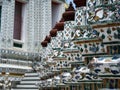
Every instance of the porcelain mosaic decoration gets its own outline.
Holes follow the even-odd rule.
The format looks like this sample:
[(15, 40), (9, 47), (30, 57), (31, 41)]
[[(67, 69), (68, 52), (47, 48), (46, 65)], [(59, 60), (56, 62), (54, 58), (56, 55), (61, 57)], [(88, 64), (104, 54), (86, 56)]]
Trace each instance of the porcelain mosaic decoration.
[(72, 38), (71, 33), (74, 25), (74, 21), (66, 21), (64, 27), (63, 36), (63, 40), (68, 40)]
[(75, 25), (86, 25), (86, 7), (80, 7), (79, 9), (78, 7), (75, 13)]
[(115, 57), (110, 57), (106, 58), (102, 57), (104, 58), (100, 57), (102, 58), (96, 58), (92, 59), (95, 61), (93, 61), (95, 66), (94, 70), (96, 74), (97, 73), (100, 75), (104, 75), (102, 76), (109, 75), (117, 75), (118, 73), (118, 76), (120, 72), (119, 71), (120, 67), (119, 69), (120, 59), (120, 57), (118, 56), (113, 56)]
[(101, 23), (104, 22), (102, 23), (108, 22), (115, 21), (113, 22), (119, 21), (120, 14), (119, 13), (119, 3), (115, 3), (118, 1), (108, 0), (109, 1), (104, 1), (100, 0), (102, 1), (98, 0), (99, 1), (94, 0), (90, 1), (92, 0), (88, 0), (87, 7), (88, 5), (87, 19), (89, 24), (97, 23)]
[[(53, 38), (52, 39), (51, 43), (52, 55), (49, 55), (47, 53), (46, 57), (47, 57), (44, 61), (48, 63), (43, 65), (48, 65), (44, 70), (44, 74), (41, 75), (43, 80), (41, 80), (42, 82), (40, 87), (46, 87), (50, 87), (55, 86), (54, 85), (60, 89), (62, 88), (62, 89), (66, 90), (66, 88), (72, 90), (97, 90), (107, 88), (111, 89), (120, 88), (119, 84), (120, 70), (119, 63), (120, 65), (120, 56), (119, 58), (120, 51), (120, 47), (119, 43), (120, 35), (119, 10), (119, 4), (120, 6), (119, 0), (87, 0), (86, 6), (78, 7), (76, 8), (75, 15), (75, 19), (72, 21), (65, 21), (64, 24), (64, 30), (59, 32), (57, 36)], [(53, 77), (50, 77), (52, 73)], [(48, 51), (44, 52), (48, 53)], [(66, 12), (68, 12), (67, 9)]]
[[(98, 78), (98, 75), (89, 71), (91, 70), (86, 67), (78, 67), (74, 69), (74, 74), (72, 80), (73, 82), (77, 82), (84, 81), (84, 80), (87, 81), (88, 80), (89, 81), (89, 79), (92, 83), (93, 80), (93, 83), (96, 79), (96, 81), (100, 81), (102, 79)], [(90, 82), (88, 82), (88, 83), (89, 83)]]
[(63, 37), (63, 32), (59, 31), (58, 30), (56, 38), (54, 37), (53, 36), (51, 42), (51, 46), (53, 49), (57, 49), (61, 48)]

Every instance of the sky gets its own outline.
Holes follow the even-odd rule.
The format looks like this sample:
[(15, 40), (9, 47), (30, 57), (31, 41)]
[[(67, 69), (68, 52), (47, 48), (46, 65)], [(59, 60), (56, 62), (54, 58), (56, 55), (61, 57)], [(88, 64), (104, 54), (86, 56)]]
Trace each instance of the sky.
[(75, 7), (75, 3), (74, 5), (73, 0), (65, 0), (68, 5), (69, 5), (70, 2), (72, 2), (74, 9)]
[(69, 5), (70, 1), (73, 2), (73, 0), (65, 0)]

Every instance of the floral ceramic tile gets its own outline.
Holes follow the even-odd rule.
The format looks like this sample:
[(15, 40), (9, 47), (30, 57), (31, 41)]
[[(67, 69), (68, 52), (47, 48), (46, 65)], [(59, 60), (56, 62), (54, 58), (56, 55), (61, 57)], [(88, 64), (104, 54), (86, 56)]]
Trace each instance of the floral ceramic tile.
[(74, 24), (74, 21), (69, 21), (65, 22), (63, 34), (63, 40), (71, 40), (72, 38), (72, 36), (71, 36)]
[(86, 7), (81, 7), (77, 8), (77, 9), (75, 13), (75, 25), (85, 25), (86, 23)]
[[(120, 11), (119, 7), (120, 9), (119, 4), (120, 3), (113, 3), (115, 4), (104, 5), (104, 4), (100, 6), (87, 8), (87, 18), (88, 24), (99, 23), (105, 23), (109, 22), (114, 21), (114, 22), (119, 21), (120, 17), (119, 19), (120, 16), (119, 11)], [(105, 1), (104, 1), (101, 3), (110, 3)]]

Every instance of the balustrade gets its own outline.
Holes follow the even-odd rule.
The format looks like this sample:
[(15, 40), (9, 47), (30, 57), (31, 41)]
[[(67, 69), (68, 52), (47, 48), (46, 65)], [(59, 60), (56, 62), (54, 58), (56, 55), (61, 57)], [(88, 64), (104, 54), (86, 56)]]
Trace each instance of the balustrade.
[(17, 59), (30, 60), (35, 60), (33, 59), (37, 60), (40, 60), (40, 54), (38, 53), (28, 52), (15, 50), (7, 49), (2, 49), (0, 50), (1, 56), (1, 57), (6, 58), (7, 57), (8, 58)]

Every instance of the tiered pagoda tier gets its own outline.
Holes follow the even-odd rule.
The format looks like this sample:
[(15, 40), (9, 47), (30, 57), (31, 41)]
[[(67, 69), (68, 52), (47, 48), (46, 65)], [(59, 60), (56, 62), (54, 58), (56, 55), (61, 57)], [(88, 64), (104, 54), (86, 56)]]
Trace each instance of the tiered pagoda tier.
[(74, 1), (76, 5), (76, 10), (72, 7), (72, 3), (70, 3), (69, 8), (63, 14), (63, 16), (60, 22), (56, 23), (55, 27), (50, 31), (49, 39), (48, 37), (41, 43), (43, 47), (43, 60), (41, 61), (44, 68), (41, 72), (43, 72), (43, 74), (41, 74), (41, 83), (38, 84), (43, 90), (48, 88), (52, 90), (56, 89), (63, 90), (103, 90), (101, 89), (105, 90), (105, 88), (110, 89), (120, 89), (120, 83), (119, 85), (120, 79), (119, 80), (120, 72), (120, 55), (119, 57), (120, 51), (120, 47), (119, 49), (120, 44), (119, 40), (120, 28), (120, 24), (119, 20), (120, 14), (120, 10), (119, 6), (120, 4), (119, 0), (89, 0), (85, 1), (75, 0)]

